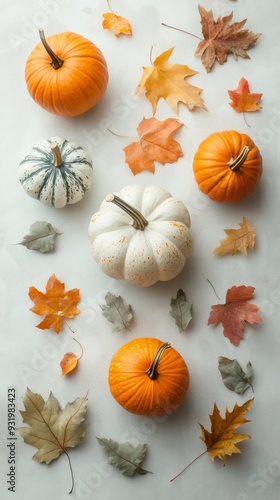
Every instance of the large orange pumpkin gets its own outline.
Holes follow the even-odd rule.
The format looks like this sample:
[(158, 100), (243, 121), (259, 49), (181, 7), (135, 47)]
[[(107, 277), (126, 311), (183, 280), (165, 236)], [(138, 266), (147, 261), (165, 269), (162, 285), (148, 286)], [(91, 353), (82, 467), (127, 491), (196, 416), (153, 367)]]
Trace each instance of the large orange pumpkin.
[(193, 160), (193, 170), (196, 181), (201, 191), (214, 201), (221, 202), (236, 202), (246, 197), (254, 191), (262, 175), (262, 158), (259, 150), (250, 137), (245, 134), (232, 130), (227, 131), (217, 132), (211, 134), (204, 140), (200, 144)]
[(167, 342), (165, 343), (155, 338), (136, 338), (125, 344), (116, 352), (111, 361), (109, 368), (109, 375), (108, 380), (110, 389), (113, 396), (120, 405), (128, 411), (143, 416), (161, 416), (170, 413), (181, 405), (187, 393), (189, 386), (189, 370), (182, 356)]
[(100, 100), (105, 92), (108, 82), (108, 70), (104, 56), (97, 46), (87, 39), (73, 32), (65, 32), (45, 38), (43, 30), (39, 30), (41, 41), (33, 50), (27, 60), (25, 70), (25, 77), (29, 93), (37, 103), (49, 112), (62, 116), (71, 117), (80, 115), (95, 106)]

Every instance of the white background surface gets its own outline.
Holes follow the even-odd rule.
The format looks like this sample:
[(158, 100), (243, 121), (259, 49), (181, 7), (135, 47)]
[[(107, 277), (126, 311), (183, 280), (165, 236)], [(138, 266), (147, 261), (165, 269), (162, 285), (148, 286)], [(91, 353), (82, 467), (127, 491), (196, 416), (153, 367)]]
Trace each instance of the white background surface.
[[(89, 391), (88, 427), (84, 443), (70, 452), (76, 483), (71, 499), (119, 499), (234, 500), (279, 500), (280, 474), (279, 420), (279, 202), (280, 69), (279, 64), (279, 27), (280, 3), (276, 0), (220, 0), (199, 2), (208, 10), (213, 9), (215, 17), (234, 12), (233, 22), (248, 19), (245, 28), (262, 35), (247, 60), (230, 58), (224, 66), (216, 65), (209, 75), (194, 53), (198, 42), (195, 38), (161, 26), (162, 21), (201, 36), (198, 2), (182, 0), (111, 1), (112, 9), (130, 19), (134, 36), (117, 38), (102, 26), (102, 14), (109, 10), (105, 1), (74, 0), (55, 1), (1, 0), (0, 32), (1, 42), (1, 189), (0, 232), (1, 298), (0, 483), (1, 499), (38, 500), (66, 500), (70, 479), (66, 456), (61, 456), (49, 466), (32, 461), (35, 450), (17, 439), (16, 494), (7, 491), (7, 388), (16, 387), (18, 408), (23, 410), (22, 399), (27, 387), (47, 398), (51, 390), (62, 406)], [(93, 259), (87, 233), (89, 220), (107, 193), (118, 190), (130, 183), (155, 184), (167, 189), (186, 204), (191, 214), (194, 251), (183, 272), (169, 283), (159, 283), (147, 289), (140, 289), (104, 276)], [(102, 51), (108, 63), (110, 79), (106, 94), (98, 106), (83, 116), (68, 119), (49, 114), (33, 102), (26, 89), (24, 77), (25, 60), (38, 41), (38, 27), (44, 27), (46, 36), (63, 31), (74, 31), (92, 40)], [(171, 47), (176, 47), (169, 62), (188, 65), (199, 73), (188, 81), (203, 89), (202, 96), (209, 111), (190, 112), (180, 104), (178, 117), (162, 99), (155, 115), (160, 121), (173, 116), (186, 125), (176, 135), (185, 155), (174, 165), (156, 165), (155, 175), (145, 172), (134, 177), (125, 161), (123, 149), (131, 140), (117, 137), (107, 131), (108, 127), (120, 135), (135, 136), (139, 121), (152, 116), (151, 105), (143, 94), (133, 95), (142, 75), (142, 66), (150, 66), (149, 55), (152, 46), (154, 58)], [(127, 413), (111, 397), (107, 382), (108, 365), (115, 351), (125, 342), (140, 336), (153, 336), (169, 342), (182, 354), (190, 369), (191, 385), (186, 401), (175, 413), (161, 422)], [(19, 182), (17, 172), (21, 154), (41, 140), (59, 135), (82, 144), (92, 154), (94, 169), (94, 185), (81, 203), (59, 210), (46, 207), (26, 195)], [(212, 202), (199, 192), (192, 173), (192, 158), (200, 142), (214, 130), (234, 129), (252, 136), (261, 151), (264, 163), (264, 172), (258, 189), (247, 199), (234, 205), (222, 205)], [(70, 324), (85, 350), (78, 371), (68, 378), (61, 377), (59, 364), (64, 352), (77, 348), (65, 328), (59, 336), (36, 328), (40, 318), (30, 312), (29, 285), (44, 291), (47, 280), (54, 272), (67, 289), (80, 288), (80, 313)], [(240, 444), (242, 454), (228, 457), (226, 467), (217, 458), (213, 463), (207, 453), (173, 483), (168, 480), (204, 450), (198, 421), (210, 430), (209, 416), (216, 402), (223, 416), (226, 405), (231, 410), (235, 402), (242, 404), (253, 396), (256, 400), (247, 417), (252, 420), (242, 430), (253, 438)], [(215, 328), (206, 325), (211, 306), (219, 302), (206, 279), (211, 280), (223, 303), (227, 289), (234, 285), (250, 285), (256, 287), (254, 303), (260, 305), (264, 325), (245, 329), (245, 339), (236, 348), (223, 337), (221, 325)], [(112, 467), (105, 465), (105, 458), (95, 436), (148, 444), (148, 452), (143, 467), (154, 472), (145, 476), (125, 477)], [(256, 249), (247, 256), (213, 256), (212, 251), (225, 236), (224, 228), (236, 228), (244, 215), (256, 229)], [(238, 359), (243, 368), (250, 359), (254, 373), (254, 395), (249, 389), (242, 397), (230, 391), (222, 384), (217, 361), (219, 355)], [(108, 321), (102, 316), (100, 306), (107, 291), (119, 295), (133, 307), (135, 318), (131, 331), (114, 334)], [(42, 255), (18, 245), (35, 220), (47, 220), (61, 232), (54, 253)], [(229, 105), (228, 89), (235, 89), (241, 77), (247, 78), (253, 92), (263, 92), (262, 111), (246, 115), (251, 127)], [(169, 313), (169, 302), (181, 287), (193, 303), (193, 318), (187, 332), (179, 333)], [(18, 413), (18, 427), (22, 424)]]

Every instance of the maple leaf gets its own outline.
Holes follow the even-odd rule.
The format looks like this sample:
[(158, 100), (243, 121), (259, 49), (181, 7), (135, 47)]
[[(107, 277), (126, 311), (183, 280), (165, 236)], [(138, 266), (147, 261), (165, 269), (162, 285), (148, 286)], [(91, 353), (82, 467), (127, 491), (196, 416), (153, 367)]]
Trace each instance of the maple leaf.
[(118, 37), (122, 34), (131, 36), (132, 34), (132, 29), (131, 25), (127, 19), (125, 17), (117, 15), (113, 12), (109, 12), (109, 13), (102, 14), (104, 19), (102, 23), (103, 28), (111, 30), (116, 37)]
[(234, 453), (241, 453), (236, 444), (246, 439), (252, 439), (248, 434), (235, 434), (233, 430), (250, 421), (244, 417), (253, 403), (254, 399), (250, 399), (241, 406), (235, 405), (230, 413), (226, 407), (225, 418), (222, 418), (215, 402), (213, 412), (209, 417), (211, 422), (211, 432), (206, 430), (203, 425), (199, 424), (202, 431), (202, 435), (200, 438), (205, 444), (207, 448), (207, 451), (212, 460), (216, 457), (222, 460), (225, 465), (226, 461), (226, 455), (231, 455)]
[(201, 60), (207, 72), (210, 72), (216, 60), (221, 65), (227, 61), (227, 55), (231, 52), (236, 60), (238, 56), (249, 59), (247, 50), (254, 46), (261, 34), (255, 34), (243, 28), (246, 23), (247, 19), (240, 22), (229, 24), (233, 17), (233, 13), (224, 17), (219, 17), (215, 22), (212, 10), (207, 11), (199, 5), (199, 11), (201, 18), (202, 32), (204, 39), (199, 43), (195, 53), (196, 56), (201, 57)]
[(248, 247), (252, 252), (255, 244), (255, 230), (251, 226), (248, 221), (244, 216), (242, 221), (239, 225), (241, 229), (226, 229), (224, 230), (227, 236), (225, 239), (221, 240), (219, 246), (213, 250), (213, 253), (222, 256), (228, 253), (232, 255), (236, 254), (238, 252), (246, 256)]
[(36, 314), (41, 315), (46, 315), (43, 321), (37, 325), (37, 328), (44, 329), (48, 329), (52, 328), (58, 334), (60, 333), (63, 323), (63, 318), (72, 318), (81, 311), (76, 306), (80, 299), (79, 290), (76, 288), (65, 292), (64, 283), (61, 283), (56, 277), (54, 273), (49, 279), (46, 285), (46, 293), (41, 292), (32, 286), (29, 289), (29, 296), (35, 305), (30, 310)]
[(181, 102), (186, 105), (189, 110), (192, 111), (197, 108), (202, 108), (207, 111), (203, 100), (199, 95), (202, 89), (194, 86), (185, 81), (185, 79), (198, 73), (185, 65), (167, 63), (174, 49), (170, 48), (155, 59), (152, 67), (143, 67), (143, 75), (136, 89), (135, 94), (144, 89), (146, 90), (145, 95), (152, 105), (154, 115), (156, 111), (158, 102), (160, 98), (164, 98), (174, 112), (178, 114), (178, 103)]
[(28, 388), (22, 400), (26, 411), (20, 411), (23, 421), (27, 426), (19, 428), (18, 431), (23, 438), (24, 442), (37, 448), (37, 451), (32, 458), (37, 462), (49, 464), (63, 453), (67, 456), (69, 462), (72, 480), (71, 494), (74, 484), (73, 474), (69, 456), (67, 449), (75, 447), (82, 442), (85, 434), (86, 427), (84, 422), (87, 408), (87, 397), (80, 398), (76, 398), (72, 403), (68, 403), (62, 411), (58, 401), (51, 392), (47, 401), (44, 400), (41, 395), (34, 393)]
[(260, 308), (253, 304), (247, 302), (253, 298), (255, 288), (251, 286), (243, 286), (234, 286), (227, 290), (226, 299), (226, 303), (211, 306), (212, 310), (210, 313), (208, 320), (208, 325), (222, 323), (224, 328), (223, 332), (224, 336), (228, 338), (232, 344), (237, 346), (242, 338), (246, 323), (252, 324), (257, 323), (262, 323), (262, 317), (258, 312)]
[(257, 104), (262, 97), (262, 93), (251, 93), (250, 90), (248, 81), (243, 77), (239, 82), (238, 86), (236, 90), (228, 90), (228, 94), (233, 101), (229, 103), (235, 111), (240, 112), (254, 112), (263, 108)]
[(171, 482), (178, 478), (187, 468), (203, 455), (208, 452), (208, 453), (212, 460), (216, 457), (222, 460), (225, 466), (226, 460), (226, 455), (230, 456), (234, 453), (241, 454), (241, 450), (235, 445), (244, 440), (252, 438), (247, 434), (237, 434), (234, 432), (236, 428), (250, 421), (244, 417), (253, 403), (254, 399), (250, 399), (241, 406), (235, 405), (230, 413), (226, 407), (225, 418), (221, 417), (220, 412), (215, 402), (213, 412), (209, 417), (211, 422), (211, 432), (205, 429), (203, 425), (199, 424), (202, 431), (200, 438), (206, 444), (206, 450), (199, 455), (194, 459), (175, 476), (170, 480)]
[(133, 142), (124, 148), (127, 162), (133, 174), (135, 175), (145, 170), (149, 171), (153, 174), (155, 170), (155, 166), (154, 162), (157, 161), (163, 164), (176, 162), (178, 158), (183, 156), (183, 152), (179, 143), (171, 137), (183, 124), (172, 118), (170, 118), (160, 121), (153, 117), (148, 119), (144, 118), (142, 120), (137, 127), (137, 131), (140, 137), (139, 142)]

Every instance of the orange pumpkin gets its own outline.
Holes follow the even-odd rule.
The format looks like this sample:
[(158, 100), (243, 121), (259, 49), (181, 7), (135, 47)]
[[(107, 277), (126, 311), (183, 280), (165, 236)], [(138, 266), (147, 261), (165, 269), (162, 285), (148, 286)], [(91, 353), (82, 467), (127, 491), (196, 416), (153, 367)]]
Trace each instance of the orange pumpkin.
[(72, 32), (65, 32), (45, 38), (43, 30), (39, 30), (41, 41), (33, 50), (27, 60), (25, 70), (25, 77), (29, 93), (36, 102), (49, 112), (62, 116), (71, 117), (80, 115), (95, 106), (101, 99), (108, 85), (108, 71), (105, 59), (98, 47), (86, 38)]
[(262, 175), (262, 158), (259, 150), (250, 137), (246, 135), (233, 130), (216, 132), (208, 136), (199, 146), (193, 161), (193, 170), (196, 181), (201, 191), (211, 199), (218, 202), (236, 202), (246, 197), (254, 191)]
[(108, 381), (111, 392), (113, 396), (120, 405), (128, 411), (143, 416), (161, 416), (171, 412), (179, 407), (185, 398), (189, 387), (189, 370), (182, 356), (167, 342), (165, 343), (155, 338), (136, 338), (125, 344), (119, 349), (113, 357), (110, 364)]

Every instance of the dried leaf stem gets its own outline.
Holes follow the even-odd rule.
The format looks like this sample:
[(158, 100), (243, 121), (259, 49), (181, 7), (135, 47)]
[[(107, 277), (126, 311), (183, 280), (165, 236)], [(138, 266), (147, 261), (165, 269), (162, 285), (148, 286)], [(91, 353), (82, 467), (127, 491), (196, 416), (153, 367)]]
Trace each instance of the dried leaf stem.
[(72, 494), (74, 487), (75, 484), (74, 477), (73, 469), (70, 457), (67, 451), (64, 448), (64, 452), (67, 457), (69, 465), (70, 472), (71, 478), (71, 482), (72, 482), (70, 491), (68, 493), (69, 495)]
[(161, 25), (162, 25), (169, 28), (176, 30), (189, 35), (194, 37), (200, 40), (201, 42), (202, 40), (202, 38), (194, 34), (179, 28), (169, 25), (165, 23), (161, 23)]
[(204, 451), (195, 458), (185, 467), (175, 476), (170, 480), (170, 482), (174, 481), (176, 479), (191, 465), (202, 456), (207, 453), (208, 450), (206, 450)]
[[(71, 337), (72, 341), (73, 340), (80, 346), (81, 350), (81, 354), (78, 359), (79, 360), (81, 359), (84, 353), (83, 347), (82, 345), (75, 337)], [(68, 323), (66, 322), (68, 321), (64, 320), (65, 323), (68, 328), (71, 332), (71, 333), (75, 334), (75, 333)]]
[(216, 291), (213, 285), (207, 277), (208, 284), (209, 283), (213, 290), (216, 296), (219, 300), (221, 300)]

